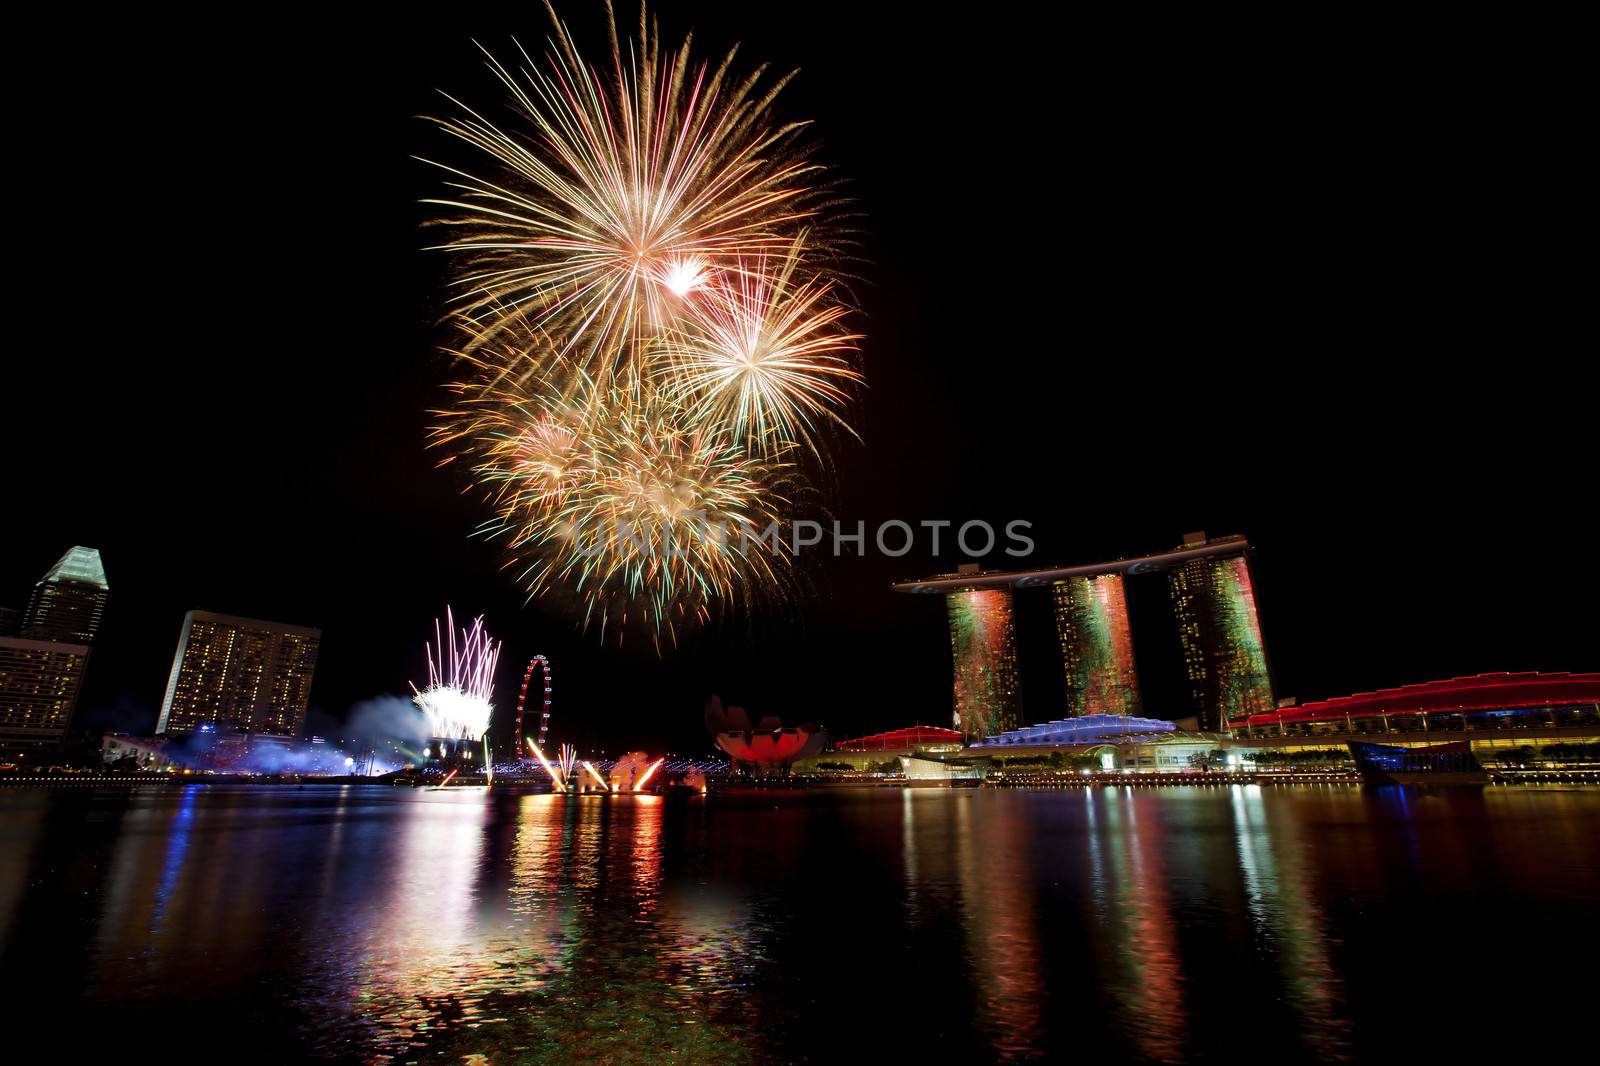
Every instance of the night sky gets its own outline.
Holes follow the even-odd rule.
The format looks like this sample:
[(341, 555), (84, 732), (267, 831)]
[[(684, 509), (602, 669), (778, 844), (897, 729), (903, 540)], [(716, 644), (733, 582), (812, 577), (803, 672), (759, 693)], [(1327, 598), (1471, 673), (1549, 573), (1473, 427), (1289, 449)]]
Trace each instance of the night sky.
[[(1486, 670), (1600, 670), (1600, 574), (1593, 565), (1596, 440), (1592, 324), (1568, 248), (1577, 206), (1577, 116), (1560, 66), (1511, 65), (1427, 26), (1165, 24), (1153, 12), (1120, 27), (997, 9), (996, 20), (869, 17), (866, 4), (659, 4), (669, 40), (693, 28), (706, 56), (742, 40), (744, 60), (802, 69), (783, 114), (808, 119), (862, 212), (863, 443), (839, 448), (831, 513), (842, 520), (1031, 520), (1039, 566), (1092, 561), (1172, 547), (1187, 530), (1246, 534), (1255, 545), (1261, 617), (1281, 694), (1308, 699)], [(493, 108), (501, 98), (472, 48), (543, 40), (543, 11), (531, 3), (504, 17), (446, 5), (421, 23), (268, 22), (225, 28), (143, 22), (42, 30), (11, 83), (12, 336), (0, 406), (7, 456), (0, 605), (22, 607), (34, 581), (74, 542), (100, 548), (113, 592), (75, 724), (146, 732), (152, 727), (184, 611), (198, 608), (322, 627), (312, 724), (331, 733), (353, 703), (422, 678), (422, 643), (447, 602), (504, 638), (502, 704), (534, 651), (555, 661), (556, 735), (592, 744), (706, 749), (700, 710), (708, 694), (791, 720), (823, 720), (836, 736), (949, 718), (949, 651), (941, 601), (889, 593), (889, 581), (954, 568), (960, 555), (829, 560), (812, 574), (816, 590), (785, 613), (731, 618), (661, 656), (642, 642), (619, 650), (534, 607), (499, 572), (499, 548), (467, 538), (483, 512), (424, 446), (425, 408), (440, 400), (444, 256), (424, 251), (421, 198), (439, 191), (438, 175), (411, 157), (442, 152), (443, 137), (417, 116), (442, 111), (439, 88)], [(1188, 713), (1164, 578), (1129, 583), (1148, 712)], [(1018, 603), (1026, 717), (1043, 721), (1062, 707), (1046, 592)], [(593, 53), (605, 49), (597, 3), (560, 6)]]

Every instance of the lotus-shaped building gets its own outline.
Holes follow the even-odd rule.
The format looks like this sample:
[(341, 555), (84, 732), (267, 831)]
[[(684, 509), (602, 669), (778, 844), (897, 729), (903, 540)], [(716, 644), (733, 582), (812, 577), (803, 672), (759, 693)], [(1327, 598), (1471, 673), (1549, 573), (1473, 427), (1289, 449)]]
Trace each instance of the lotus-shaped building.
[(775, 716), (764, 717), (753, 725), (746, 711), (738, 706), (724, 710), (720, 698), (713, 696), (706, 706), (706, 724), (717, 745), (732, 759), (736, 767), (758, 775), (785, 774), (795, 761), (820, 753), (826, 744), (827, 732), (815, 723), (786, 726)]

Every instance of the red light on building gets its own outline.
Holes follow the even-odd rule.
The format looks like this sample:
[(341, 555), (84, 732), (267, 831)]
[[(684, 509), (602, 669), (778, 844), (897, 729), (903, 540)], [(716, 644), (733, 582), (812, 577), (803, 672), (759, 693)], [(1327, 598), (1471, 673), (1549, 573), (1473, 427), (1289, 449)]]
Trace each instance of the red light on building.
[(1236, 728), (1255, 728), (1382, 716), (1447, 714), (1591, 704), (1600, 704), (1600, 673), (1573, 674), (1524, 672), (1487, 674), (1409, 685), (1301, 704), (1272, 712), (1236, 718), (1229, 723)]
[(834, 749), (842, 751), (870, 751), (903, 750), (941, 746), (961, 746), (963, 739), (960, 730), (931, 726), (915, 726), (835, 743)]

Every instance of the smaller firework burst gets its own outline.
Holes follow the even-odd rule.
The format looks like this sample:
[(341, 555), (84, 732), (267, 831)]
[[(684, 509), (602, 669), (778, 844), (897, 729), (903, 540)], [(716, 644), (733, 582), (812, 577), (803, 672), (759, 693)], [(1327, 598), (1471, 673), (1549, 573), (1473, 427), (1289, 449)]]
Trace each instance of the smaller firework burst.
[(427, 717), (431, 736), (444, 739), (478, 741), (487, 733), (492, 715), (492, 693), (495, 669), (501, 646), (488, 635), (481, 615), (471, 625), (457, 630), (449, 607), (442, 626), (436, 620), (434, 641), (427, 646), (428, 686), (420, 690), (413, 684), (413, 701)]
[(661, 345), (657, 365), (668, 388), (697, 422), (723, 423), (743, 446), (760, 453), (793, 442), (805, 442), (816, 455), (818, 422), (826, 421), (848, 429), (837, 412), (850, 402), (850, 388), (862, 380), (853, 363), (858, 336), (839, 328), (847, 309), (833, 300), (826, 283), (796, 281), (797, 254), (780, 261), (740, 262), (690, 310)]
[(434, 438), (474, 458), (472, 471), (495, 515), (480, 530), (508, 545), (517, 575), (532, 596), (573, 596), (584, 619), (602, 626), (623, 622), (627, 613), (669, 639), (683, 620), (705, 617), (711, 607), (754, 591), (786, 590), (792, 558), (783, 529), (791, 491), (803, 491), (783, 450), (774, 445), (758, 455), (737, 446), (727, 431), (709, 420), (694, 418), (664, 390), (639, 381), (563, 399), (523, 393), (524, 385), (495, 385), (497, 369), (479, 365), (482, 381), (462, 384), (460, 406), (441, 415)]
[(678, 404), (662, 392), (641, 385), (609, 400), (606, 407), (617, 414), (585, 429), (587, 476), (560, 503), (529, 522), (527, 507), (515, 512), (514, 550), (531, 549), (534, 564), (521, 576), (531, 590), (550, 587), (574, 590), (585, 600), (587, 617), (600, 619), (629, 610), (669, 635), (677, 621), (704, 616), (711, 604), (741, 598), (756, 589), (785, 588), (792, 560), (781, 532), (793, 470), (780, 455), (754, 456), (739, 448), (717, 427), (685, 418)]

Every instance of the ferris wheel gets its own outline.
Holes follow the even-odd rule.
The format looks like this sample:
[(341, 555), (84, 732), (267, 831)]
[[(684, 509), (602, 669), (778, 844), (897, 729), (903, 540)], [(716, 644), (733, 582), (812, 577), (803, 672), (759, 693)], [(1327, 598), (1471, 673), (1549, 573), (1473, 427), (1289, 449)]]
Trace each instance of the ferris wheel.
[(530, 687), (536, 670), (542, 672), (542, 708), (537, 743), (542, 748), (545, 742), (551, 715), (552, 690), (550, 664), (543, 654), (535, 656), (529, 661), (520, 688), (517, 705), (516, 728), (516, 749), (520, 756), (525, 746), (524, 715)]

